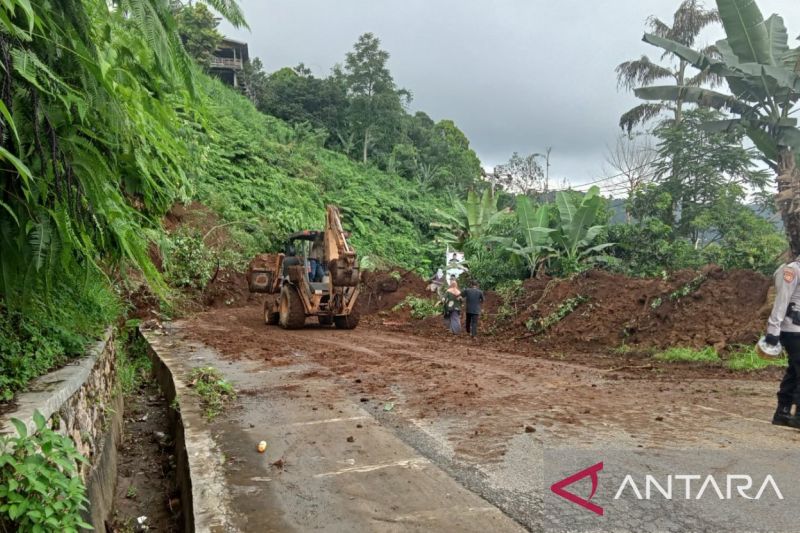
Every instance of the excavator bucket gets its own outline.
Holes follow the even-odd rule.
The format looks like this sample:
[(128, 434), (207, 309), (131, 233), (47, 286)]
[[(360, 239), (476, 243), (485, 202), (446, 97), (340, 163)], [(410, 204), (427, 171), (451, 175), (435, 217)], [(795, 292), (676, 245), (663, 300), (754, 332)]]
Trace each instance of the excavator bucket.
[(279, 292), (281, 279), (281, 273), (284, 256), (281, 252), (280, 254), (259, 254), (251, 261), (248, 270), (248, 281), (249, 291), (255, 293), (262, 293), (273, 294)]

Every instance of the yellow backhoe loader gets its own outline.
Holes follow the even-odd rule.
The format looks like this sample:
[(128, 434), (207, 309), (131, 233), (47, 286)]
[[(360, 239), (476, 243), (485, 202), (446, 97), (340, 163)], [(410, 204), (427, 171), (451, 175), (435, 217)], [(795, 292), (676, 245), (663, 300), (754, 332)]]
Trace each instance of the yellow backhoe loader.
[[(356, 253), (347, 240), (348, 235), (343, 229), (338, 208), (329, 204), (326, 209), (326, 222), (324, 230), (306, 230), (294, 233), (287, 237), (283, 253), (258, 255), (251, 261), (248, 273), (249, 292), (269, 294), (264, 306), (264, 320), (267, 325), (277, 324), (286, 329), (298, 329), (304, 327), (307, 317), (316, 316), (321, 325), (334, 325), (340, 329), (354, 329), (360, 320), (355, 307), (359, 291), (360, 274)], [(321, 268), (316, 267), (317, 262)]]

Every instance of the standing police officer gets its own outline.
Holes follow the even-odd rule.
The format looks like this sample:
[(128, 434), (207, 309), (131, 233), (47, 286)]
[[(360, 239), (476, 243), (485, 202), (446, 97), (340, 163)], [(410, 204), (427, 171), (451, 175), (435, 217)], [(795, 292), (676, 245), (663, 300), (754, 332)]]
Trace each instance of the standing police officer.
[(777, 346), (779, 342), (785, 348), (788, 355), (788, 366), (778, 392), (778, 406), (772, 421), (774, 425), (790, 426), (800, 429), (800, 407), (793, 417), (791, 413), (792, 405), (800, 405), (800, 265), (800, 257), (794, 261), (779, 268), (774, 275), (776, 296), (772, 311), (768, 320), (767, 333), (764, 340), (769, 346)]

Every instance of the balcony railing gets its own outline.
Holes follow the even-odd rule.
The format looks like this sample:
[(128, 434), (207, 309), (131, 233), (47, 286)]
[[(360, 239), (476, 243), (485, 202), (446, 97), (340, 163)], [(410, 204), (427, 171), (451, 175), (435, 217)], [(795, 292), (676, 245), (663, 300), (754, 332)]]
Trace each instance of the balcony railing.
[(239, 70), (243, 69), (243, 63), (241, 59), (226, 58), (212, 57), (211, 62), (211, 68), (223, 68)]

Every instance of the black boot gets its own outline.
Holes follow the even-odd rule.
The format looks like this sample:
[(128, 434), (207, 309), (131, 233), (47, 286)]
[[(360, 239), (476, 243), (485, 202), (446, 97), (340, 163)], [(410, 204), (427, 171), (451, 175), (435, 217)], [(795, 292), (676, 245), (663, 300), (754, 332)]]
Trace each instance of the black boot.
[(793, 421), (799, 424), (798, 426), (792, 426), (800, 428), (800, 419), (791, 415), (791, 406), (778, 406), (778, 407), (773, 417), (772, 422), (773, 425), (784, 426), (791, 426), (792, 424)]

